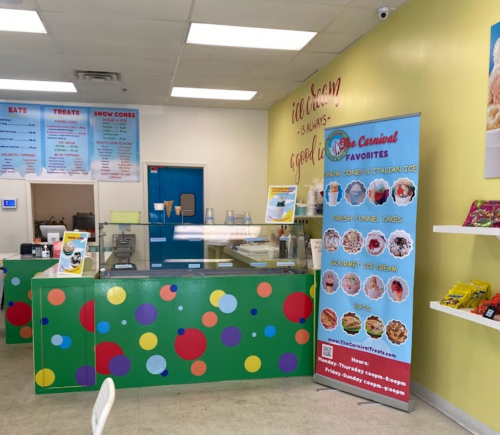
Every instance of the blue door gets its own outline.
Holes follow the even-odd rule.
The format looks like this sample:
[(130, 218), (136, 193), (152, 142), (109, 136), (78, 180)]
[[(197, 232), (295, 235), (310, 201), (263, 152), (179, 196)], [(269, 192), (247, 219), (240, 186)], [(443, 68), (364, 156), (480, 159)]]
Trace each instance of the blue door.
[[(159, 167), (150, 166), (148, 170), (148, 209), (150, 222), (163, 222), (164, 217), (163, 212), (154, 210), (154, 203), (164, 203), (164, 201), (174, 201), (172, 210), (169, 218), (165, 206), (165, 224), (203, 224), (204, 207), (203, 190), (203, 168)], [(204, 250), (203, 241), (174, 240), (174, 231), (175, 225), (165, 225), (161, 227), (150, 226), (150, 265), (152, 269), (181, 269), (197, 267), (203, 268)], [(181, 215), (176, 215), (175, 206), (182, 206), (182, 211)], [(183, 262), (176, 262), (172, 260), (188, 260)]]

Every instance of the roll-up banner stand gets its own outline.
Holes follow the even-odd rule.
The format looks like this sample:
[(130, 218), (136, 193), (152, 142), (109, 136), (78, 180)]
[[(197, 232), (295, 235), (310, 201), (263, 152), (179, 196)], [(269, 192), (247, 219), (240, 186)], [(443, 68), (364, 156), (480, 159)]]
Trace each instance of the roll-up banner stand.
[(325, 129), (324, 207), (321, 276), (319, 299), (318, 334), (315, 382), (409, 412), (414, 408), (410, 397), (410, 377), (412, 341), (416, 227), (418, 188), (420, 114), (397, 117)]

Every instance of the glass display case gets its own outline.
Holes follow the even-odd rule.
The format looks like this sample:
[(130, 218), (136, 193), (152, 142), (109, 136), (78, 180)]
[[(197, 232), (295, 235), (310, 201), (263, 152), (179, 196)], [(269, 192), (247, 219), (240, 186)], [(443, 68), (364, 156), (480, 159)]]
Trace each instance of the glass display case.
[(157, 223), (129, 224), (101, 223), (99, 227), (99, 252), (100, 278), (131, 278), (197, 276), (266, 275), (303, 274), (307, 273), (307, 264), (304, 228), (302, 224), (276, 225), (277, 224), (219, 225), (169, 224)]

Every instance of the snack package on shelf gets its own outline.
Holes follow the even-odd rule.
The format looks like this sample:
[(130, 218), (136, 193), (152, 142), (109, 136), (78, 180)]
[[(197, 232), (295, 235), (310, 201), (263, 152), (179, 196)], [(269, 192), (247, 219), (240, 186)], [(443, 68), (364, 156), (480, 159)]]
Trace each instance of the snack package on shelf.
[(463, 226), (468, 227), (487, 227), (500, 228), (500, 201), (493, 201), (475, 200), (472, 204)]
[(478, 307), (472, 310), (471, 312), (480, 315), (484, 315), (488, 308), (491, 307), (496, 307), (496, 313), (497, 315), (500, 311), (500, 293), (496, 293), (491, 300), (484, 300), (479, 303)]
[(478, 280), (474, 280), (469, 284), (462, 283), (460, 282), (454, 285), (445, 297), (440, 303), (442, 305), (457, 309), (462, 308), (477, 308), (483, 300), (489, 298), (491, 286), (491, 284), (487, 282)]

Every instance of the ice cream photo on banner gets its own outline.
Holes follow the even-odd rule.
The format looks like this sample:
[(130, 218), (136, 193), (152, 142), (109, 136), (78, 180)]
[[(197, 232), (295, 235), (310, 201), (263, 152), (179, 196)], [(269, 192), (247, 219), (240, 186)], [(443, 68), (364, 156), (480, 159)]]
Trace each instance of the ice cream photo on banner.
[(343, 191), (341, 186), (337, 181), (332, 181), (325, 185), (324, 192), (324, 197), (325, 201), (328, 206), (336, 206), (341, 200), (343, 195)]
[(336, 292), (338, 289), (340, 284), (340, 280), (337, 274), (337, 273), (332, 270), (326, 270), (323, 274), (321, 284), (322, 282), (322, 287), (323, 291), (328, 294), (332, 294)]
[(414, 182), (406, 178), (401, 178), (394, 182), (391, 191), (391, 195), (394, 202), (399, 206), (404, 206), (408, 205), (412, 201), (415, 196), (416, 186), (415, 188)]
[(387, 286), (387, 294), (390, 299), (394, 302), (398, 302), (399, 303), (405, 301), (409, 294), (409, 287), (406, 281), (399, 277), (393, 277), (388, 281)]
[(389, 197), (389, 186), (386, 180), (380, 179), (376, 179), (370, 183), (369, 188), (369, 198), (372, 203), (376, 205), (382, 205), (386, 203)]
[(350, 205), (357, 206), (362, 205), (366, 198), (366, 189), (365, 185), (361, 182), (356, 180), (348, 184), (345, 191), (345, 196), (346, 200)]

